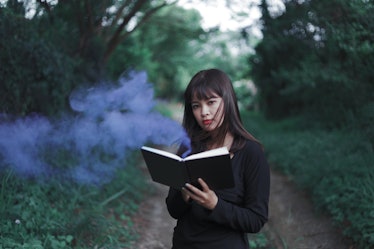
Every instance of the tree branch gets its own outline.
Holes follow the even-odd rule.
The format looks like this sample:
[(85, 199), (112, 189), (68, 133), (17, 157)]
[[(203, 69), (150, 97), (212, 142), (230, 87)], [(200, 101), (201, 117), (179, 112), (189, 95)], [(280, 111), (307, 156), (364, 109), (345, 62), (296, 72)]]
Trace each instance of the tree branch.
[(104, 63), (107, 61), (117, 46), (125, 39), (134, 31), (143, 24), (155, 13), (162, 8), (169, 5), (176, 4), (177, 0), (169, 4), (165, 2), (147, 11), (138, 23), (131, 31), (127, 31), (124, 33), (122, 33), (125, 27), (131, 19), (139, 11), (141, 7), (146, 1), (141, 0), (137, 2), (132, 11), (125, 16), (122, 22), (118, 27), (116, 31), (112, 37), (108, 42), (106, 51), (104, 55)]
[(51, 13), (51, 8), (49, 4), (48, 5), (47, 1), (43, 0), (36, 0), (40, 5), (41, 6), (42, 6), (50, 16)]
[(120, 36), (120, 41), (122, 41), (126, 39), (129, 35), (141, 26), (156, 12), (160, 9), (166, 6), (168, 4), (164, 3), (146, 12), (144, 16), (133, 29), (124, 33)]
[(122, 16), (124, 8), (129, 5), (131, 0), (126, 0), (119, 8), (110, 26), (110, 28), (114, 28), (117, 23)]

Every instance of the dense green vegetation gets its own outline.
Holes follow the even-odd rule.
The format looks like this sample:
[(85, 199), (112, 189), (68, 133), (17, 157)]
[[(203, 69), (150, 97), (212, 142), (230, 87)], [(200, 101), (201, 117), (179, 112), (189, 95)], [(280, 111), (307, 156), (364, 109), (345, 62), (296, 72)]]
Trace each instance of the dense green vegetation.
[(262, 5), (263, 39), (256, 48), (256, 53), (252, 59), (252, 75), (260, 91), (260, 102), (267, 117), (273, 118), (294, 117), (300, 115), (302, 120), (300, 125), (333, 128), (352, 126), (352, 128), (365, 129), (370, 139), (374, 140), (373, 132), (369, 124), (373, 122), (374, 112), (374, 81), (372, 67), (374, 63), (374, 37), (372, 31), (374, 27), (374, 18), (372, 14), (374, 7), (373, 2), (357, 0), (353, 1), (335, 0), (326, 2), (318, 1), (293, 1), (285, 1), (285, 10), (281, 13), (269, 13), (265, 0)]
[[(74, 89), (91, 87), (97, 84), (114, 80), (130, 69), (145, 70), (154, 86), (156, 97), (171, 100), (178, 100), (191, 75), (202, 68), (219, 67), (228, 73), (234, 81), (242, 107), (258, 111), (254, 116), (243, 109), (245, 123), (263, 142), (273, 167), (287, 174), (301, 187), (309, 191), (318, 210), (329, 213), (346, 235), (354, 240), (360, 248), (372, 248), (374, 244), (374, 160), (373, 156), (374, 130), (374, 32), (374, 2), (365, 0), (333, 0), (329, 1), (307, 0), (283, 0), (283, 7), (274, 12), (269, 1), (261, 1), (261, 22), (263, 36), (261, 40), (254, 38), (245, 28), (239, 32), (222, 32), (218, 29), (206, 30), (201, 29), (201, 17), (196, 10), (183, 9), (171, 1), (158, 0), (52, 1), (37, 1), (31, 6), (29, 1), (9, 0), (0, 2), (0, 124), (17, 121), (19, 117), (45, 116), (51, 119), (68, 114), (78, 118), (85, 115), (72, 110), (69, 103), (70, 95)], [(1, 248), (86, 248), (103, 245), (125, 247), (133, 237), (129, 218), (136, 208), (136, 204), (143, 192), (141, 176), (134, 167), (119, 168), (116, 179), (100, 188), (55, 181), (44, 183), (37, 179), (19, 177), (4, 159), (3, 151), (15, 145), (10, 141), (0, 152), (0, 182)], [(57, 151), (58, 157), (44, 155), (51, 161), (64, 167), (72, 163), (66, 155)], [(246, 83), (249, 79), (253, 80), (258, 90), (256, 96), (249, 92)], [(255, 54), (240, 46), (246, 42), (254, 47)], [(232, 46), (243, 53), (232, 54)], [(255, 243), (260, 244), (265, 240), (261, 235)], [(243, 9), (238, 14), (242, 16), (250, 13)], [(104, 161), (114, 159), (104, 153)], [(102, 122), (102, 114), (97, 122)]]
[(55, 249), (78, 248), (128, 248), (137, 236), (134, 229), (132, 217), (136, 211), (139, 203), (147, 189), (143, 174), (138, 166), (139, 154), (134, 153), (126, 168), (118, 171), (115, 178), (109, 183), (99, 187), (85, 186), (70, 183), (52, 182), (43, 183), (36, 180), (20, 178), (10, 171), (2, 172), (0, 182), (1, 189), (0, 194), (0, 226), (1, 230), (0, 239), (0, 248), (8, 249), (29, 248), (37, 249), (48, 248)]

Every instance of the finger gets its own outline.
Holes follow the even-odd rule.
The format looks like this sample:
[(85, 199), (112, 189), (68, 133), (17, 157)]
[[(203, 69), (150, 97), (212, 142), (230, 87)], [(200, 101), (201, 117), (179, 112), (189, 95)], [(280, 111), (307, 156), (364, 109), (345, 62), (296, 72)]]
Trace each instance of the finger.
[(186, 187), (186, 191), (190, 192), (189, 193), (190, 198), (200, 203), (204, 197), (203, 198), (204, 193), (205, 192), (203, 192), (198, 188), (197, 188), (194, 186), (190, 184), (187, 186)]
[(193, 193), (198, 194), (200, 190), (200, 189), (191, 184), (187, 183), (185, 185), (188, 190)]
[(197, 201), (200, 201), (202, 197), (203, 193), (204, 194), (201, 190), (190, 184), (186, 184), (185, 186), (186, 186), (185, 188), (191, 198)]
[(190, 195), (190, 191), (189, 191), (185, 188), (183, 187), (181, 191), (182, 193), (182, 198), (183, 198), (185, 202), (188, 202), (189, 201), (191, 197)]
[(182, 193), (186, 194), (184, 195), (188, 195), (191, 196), (196, 194), (192, 191), (194, 190), (189, 189), (186, 185), (186, 187), (182, 187)]
[(201, 186), (203, 191), (206, 192), (207, 192), (211, 189), (209, 187), (203, 179), (199, 178), (198, 177), (198, 181)]

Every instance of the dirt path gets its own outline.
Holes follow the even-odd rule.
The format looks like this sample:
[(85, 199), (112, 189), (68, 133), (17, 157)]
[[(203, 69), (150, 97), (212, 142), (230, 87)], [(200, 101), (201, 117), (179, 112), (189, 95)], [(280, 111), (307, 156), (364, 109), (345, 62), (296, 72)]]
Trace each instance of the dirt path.
[[(332, 227), (330, 219), (324, 216), (316, 214), (310, 201), (306, 194), (298, 190), (287, 178), (276, 172), (272, 171), (271, 188), (270, 215), (269, 221), (265, 226), (263, 230), (267, 235), (272, 245), (271, 249), (353, 249), (350, 244), (341, 234), (338, 230)], [(170, 249), (172, 232), (176, 222), (168, 215), (165, 204), (165, 198), (167, 194), (167, 188), (159, 184), (151, 183), (155, 190), (147, 200), (141, 204), (138, 215), (135, 220), (137, 230), (140, 234), (140, 240), (130, 249)]]
[(269, 214), (269, 221), (264, 229), (275, 248), (280, 249), (353, 249), (350, 242), (342, 236), (341, 232), (332, 226), (332, 222), (330, 218), (316, 213), (310, 200), (307, 194), (297, 189), (293, 183), (284, 176), (272, 170), (271, 181), (271, 192)]
[(135, 227), (140, 236), (139, 240), (129, 249), (171, 249), (171, 238), (176, 221), (172, 218), (171, 218), (166, 209), (165, 199), (168, 192), (168, 187), (152, 182), (146, 171), (145, 173), (152, 188), (150, 196), (140, 205), (137, 215), (134, 217)]

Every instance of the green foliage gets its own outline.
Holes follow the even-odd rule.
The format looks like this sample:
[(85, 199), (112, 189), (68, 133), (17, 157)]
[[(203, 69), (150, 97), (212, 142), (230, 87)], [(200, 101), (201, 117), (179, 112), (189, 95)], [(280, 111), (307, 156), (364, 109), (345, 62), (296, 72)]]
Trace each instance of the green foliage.
[(245, 115), (244, 119), (249, 130), (263, 142), (268, 159), (272, 166), (288, 175), (301, 187), (308, 190), (312, 195), (316, 208), (321, 211), (329, 213), (336, 223), (343, 231), (345, 235), (353, 239), (361, 248), (368, 249), (374, 246), (374, 215), (373, 211), (374, 195), (374, 156), (373, 141), (369, 140), (365, 133), (359, 130), (346, 129), (329, 131), (321, 129), (301, 129), (296, 125), (300, 121), (287, 119), (277, 122), (265, 120), (259, 115)]
[[(68, 98), (73, 88), (94, 83), (102, 80), (118, 78), (125, 70), (147, 70), (150, 81), (154, 83), (157, 97), (172, 99), (180, 99), (183, 91), (193, 74), (204, 68), (217, 67), (227, 72), (234, 81), (242, 78), (243, 72), (247, 71), (246, 54), (249, 50), (240, 32), (220, 32), (217, 28), (205, 32), (201, 27), (201, 16), (197, 10), (186, 9), (162, 0), (142, 1), (103, 1), (99, 3), (92, 1), (55, 1), (30, 3), (26, 1), (10, 0), (1, 6), (0, 19), (0, 60), (4, 66), (0, 68), (0, 78), (3, 83), (0, 87), (1, 111), (21, 115), (36, 113), (51, 115), (68, 109)], [(32, 9), (25, 18), (26, 8)]]
[(105, 9), (111, 5), (114, 1), (103, 1), (92, 3), (92, 1), (66, 1), (62, 2), (60, 1), (51, 6), (53, 3), (46, 4), (43, 6), (49, 6), (48, 11), (41, 11), (40, 16), (36, 16), (32, 20), (37, 23), (38, 28), (40, 31), (40, 36), (58, 46), (61, 52), (66, 56), (75, 62), (74, 67), (74, 74), (79, 75), (81, 80), (80, 84), (90, 82), (95, 82), (104, 77), (103, 68), (103, 59), (105, 51), (105, 37), (101, 21), (105, 18)]
[(50, 115), (66, 108), (67, 104), (68, 96), (74, 84), (73, 75), (74, 62), (70, 59), (60, 52), (58, 48), (48, 41), (39, 37), (37, 27), (34, 22), (14, 13), (8, 9), (2, 9), (0, 12), (0, 46), (1, 50), (0, 57), (2, 64), (0, 68), (0, 112), (11, 114), (25, 115), (34, 112)]
[[(32, 18), (38, 21), (44, 37), (48, 37), (55, 42), (60, 45), (64, 53), (70, 57), (74, 58), (80, 62), (77, 68), (79, 74), (83, 75), (90, 82), (107, 77), (107, 70), (109, 71), (109, 75), (113, 77), (113, 73), (116, 77), (121, 73), (130, 67), (124, 67), (131, 64), (132, 55), (136, 55), (145, 56), (148, 51), (148, 47), (140, 51), (135, 51), (136, 47), (141, 47), (137, 42), (143, 43), (143, 40), (139, 40), (133, 36), (138, 29), (146, 27), (150, 24), (150, 18), (164, 8), (173, 4), (163, 0), (143, 1), (145, 0), (121, 1), (112, 0), (104, 1), (90, 1), (63, 1), (36, 3), (37, 8), (43, 9)], [(135, 58), (140, 61), (144, 58)], [(128, 47), (129, 43), (134, 46)], [(157, 26), (156, 31), (161, 27)], [(157, 36), (152, 38), (156, 40)], [(141, 70), (147, 69), (143, 67)]]
[(234, 81), (233, 83), (234, 91), (235, 91), (239, 107), (240, 110), (245, 109), (254, 109), (255, 107), (255, 103), (256, 99), (255, 98), (255, 94), (253, 90), (253, 82), (251, 81), (242, 80), (240, 81)]
[[(230, 75), (233, 80), (238, 80), (243, 78), (243, 72), (247, 70), (246, 55), (243, 51), (248, 51), (248, 47), (243, 45), (244, 39), (239, 32), (227, 31), (229, 32), (221, 32), (217, 30), (204, 31), (201, 27), (201, 15), (195, 10), (191, 9), (187, 10), (177, 6), (169, 6), (164, 8), (151, 17), (148, 23), (134, 31), (131, 36), (118, 46), (110, 60), (108, 61), (107, 70), (112, 78), (123, 72), (125, 68), (145, 69), (148, 73), (151, 81), (155, 84), (156, 94), (157, 96), (165, 99), (180, 100), (184, 90), (190, 79), (196, 72), (202, 69), (214, 67), (222, 69)], [(235, 48), (244, 53), (239, 53), (232, 48)]]
[(126, 168), (118, 171), (115, 179), (107, 185), (99, 187), (88, 187), (54, 182), (46, 184), (18, 178), (10, 172), (2, 172), (0, 186), (0, 228), (1, 232), (0, 236), (1, 244), (0, 248), (84, 248), (125, 248), (136, 238), (131, 217), (137, 209), (137, 204), (141, 199), (147, 186), (144, 180), (142, 173), (136, 165), (140, 155), (134, 154), (133, 160), (129, 161)]
[(300, 114), (309, 119), (311, 123), (317, 123), (326, 127), (341, 127), (348, 124), (353, 120), (357, 122), (364, 122), (365, 118), (362, 114), (361, 108), (371, 103), (374, 96), (374, 75), (370, 65), (374, 65), (374, 37), (372, 31), (374, 27), (374, 21), (372, 13), (374, 7), (373, 2), (340, 0), (328, 1), (295, 1), (285, 1), (285, 11), (277, 16), (272, 16), (268, 11), (265, 0), (263, 4), (263, 28), (264, 38), (256, 48), (256, 54), (252, 59), (252, 73), (261, 93), (260, 97), (262, 107), (268, 117), (275, 118), (289, 117)]
[[(118, 76), (124, 71), (132, 68), (149, 71), (151, 77), (157, 75), (159, 84), (165, 79), (174, 81), (176, 65), (182, 61), (180, 54), (189, 54), (185, 48), (187, 43), (192, 39), (199, 36), (201, 29), (197, 20), (196, 12), (186, 15), (180, 7), (177, 11), (165, 11), (158, 15), (156, 24), (149, 29), (144, 25), (149, 17), (170, 4), (164, 1), (134, 1), (130, 3), (121, 1), (103, 1), (99, 3), (92, 1), (65, 1), (36, 3), (31, 5), (26, 1), (18, 1), (10, 0), (1, 5), (0, 20), (0, 59), (2, 66), (0, 70), (0, 79), (2, 83), (0, 87), (1, 112), (23, 115), (35, 112), (50, 115), (68, 109), (68, 98), (71, 90), (79, 84), (90, 84), (114, 75)], [(36, 13), (25, 18), (25, 6), (32, 9)], [(116, 56), (107, 64), (117, 46)], [(186, 25), (186, 16), (191, 21), (193, 25)], [(144, 32), (136, 33), (140, 26), (144, 27)], [(183, 74), (184, 64), (177, 69)], [(117, 6), (119, 13), (115, 12), (111, 6)], [(161, 36), (159, 23), (165, 33)], [(173, 22), (169, 22), (168, 16), (173, 17)], [(170, 46), (166, 54), (165, 46)], [(173, 87), (179, 88), (174, 83)], [(159, 66), (163, 65), (162, 71)], [(123, 21), (123, 25), (118, 24)]]
[(156, 85), (156, 96), (170, 98), (183, 92), (185, 86), (180, 83), (185, 82), (191, 73), (197, 70), (200, 65), (192, 55), (197, 53), (199, 47), (195, 44), (200, 44), (205, 40), (203, 32), (200, 26), (201, 17), (196, 10), (187, 10), (177, 6), (172, 5), (159, 11), (149, 19), (148, 24), (141, 27), (134, 32), (132, 36), (127, 39), (117, 48), (108, 64), (108, 69), (111, 75), (117, 75), (122, 72), (125, 68), (146, 69), (152, 82)]

